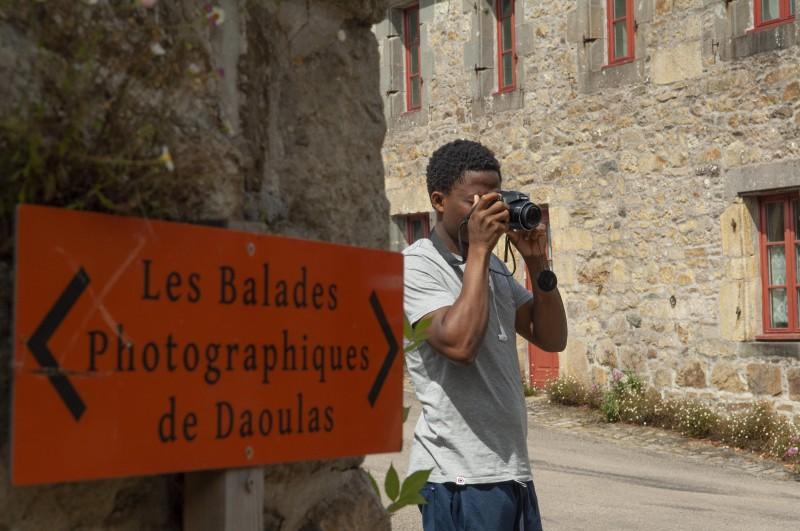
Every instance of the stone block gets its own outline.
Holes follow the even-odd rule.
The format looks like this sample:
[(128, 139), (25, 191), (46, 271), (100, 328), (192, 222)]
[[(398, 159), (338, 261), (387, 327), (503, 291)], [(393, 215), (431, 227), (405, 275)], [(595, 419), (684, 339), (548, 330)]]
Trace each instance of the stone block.
[(694, 78), (702, 75), (702, 42), (698, 40), (679, 44), (673, 47), (656, 49), (653, 54), (652, 79), (655, 84), (669, 84), (688, 79)]
[(536, 41), (532, 24), (518, 24), (515, 29), (517, 42), (517, 52), (520, 57), (528, 56), (535, 52)]
[(403, 19), (403, 9), (392, 8), (388, 10), (386, 21), (384, 21), (385, 25), (386, 38), (395, 37), (402, 37), (403, 33), (404, 20)]
[(719, 310), (720, 336), (725, 339), (737, 341), (745, 340), (745, 319), (743, 318), (745, 306), (744, 299), (744, 285), (741, 281), (723, 282), (719, 290)]
[(743, 256), (744, 244), (742, 237), (744, 221), (745, 207), (743, 203), (736, 203), (727, 207), (720, 218), (720, 224), (723, 255), (730, 257), (739, 257)]
[(583, 44), (583, 40), (589, 33), (589, 7), (587, 2), (578, 2), (576, 8), (568, 12), (567, 17), (567, 32), (566, 36), (567, 42), (579, 44)]
[(606, 40), (603, 38), (599, 38), (588, 46), (588, 54), (589, 70), (593, 72), (600, 72), (606, 61)]
[(597, 39), (603, 38), (606, 26), (606, 17), (605, 13), (606, 9), (606, 0), (590, 0), (589, 11), (589, 18), (588, 33), (587, 37)]
[(661, 368), (656, 370), (653, 378), (653, 385), (659, 390), (670, 389), (673, 385), (673, 371), (668, 368)]
[(571, 227), (570, 227), (553, 235), (553, 246), (558, 248), (561, 251), (591, 250), (593, 246), (593, 240), (592, 233), (586, 230)]
[(745, 383), (738, 373), (735, 366), (729, 363), (722, 362), (714, 365), (711, 375), (711, 384), (720, 390), (737, 393), (744, 392), (748, 389)]
[(620, 367), (625, 370), (629, 370), (638, 375), (645, 375), (647, 368), (646, 355), (638, 347), (624, 346), (620, 348)]
[(655, 0), (639, 0), (633, 4), (635, 4), (635, 19), (639, 24), (651, 22), (653, 18), (655, 9)]
[(794, 81), (787, 85), (784, 90), (782, 96), (782, 100), (785, 102), (792, 102), (800, 98), (800, 82)]
[(402, 91), (404, 87), (404, 73), (405, 69), (404, 56), (404, 46), (402, 40), (398, 37), (394, 37), (386, 40), (384, 46), (384, 58), (388, 69), (387, 76), (387, 83), (385, 89), (385, 93)]
[(745, 35), (748, 29), (754, 26), (753, 18), (754, 14), (751, 0), (735, 0), (727, 7), (730, 14), (730, 36), (735, 38)]
[(789, 394), (789, 398), (792, 400), (800, 401), (800, 368), (792, 368), (787, 370), (787, 377)]
[(764, 395), (779, 396), (782, 392), (781, 369), (778, 365), (760, 363), (747, 364), (747, 380), (749, 391), (756, 395)]
[(474, 73), (477, 67), (480, 67), (480, 51), (479, 40), (471, 39), (464, 43), (463, 53), (464, 65), (465, 70), (469, 73)]
[(596, 354), (597, 362), (604, 366), (611, 368), (617, 367), (617, 348), (613, 341), (604, 338), (597, 346)]
[(680, 386), (685, 387), (702, 388), (706, 387), (706, 374), (704, 364), (699, 361), (691, 361), (682, 365), (678, 373), (676, 383)]
[(549, 209), (549, 220), (551, 231), (556, 230), (562, 230), (570, 226), (570, 220), (569, 211), (567, 208), (560, 206), (554, 206)]
[(605, 386), (608, 381), (608, 374), (606, 369), (599, 367), (594, 366), (592, 369), (592, 379), (593, 383), (599, 386)]
[(666, 15), (672, 11), (673, 5), (673, 0), (655, 0), (655, 11), (657, 15), (661, 16)]
[(563, 374), (574, 377), (585, 385), (589, 385), (591, 378), (587, 354), (587, 346), (585, 342), (577, 339), (570, 339), (565, 351), (561, 354), (560, 358)]

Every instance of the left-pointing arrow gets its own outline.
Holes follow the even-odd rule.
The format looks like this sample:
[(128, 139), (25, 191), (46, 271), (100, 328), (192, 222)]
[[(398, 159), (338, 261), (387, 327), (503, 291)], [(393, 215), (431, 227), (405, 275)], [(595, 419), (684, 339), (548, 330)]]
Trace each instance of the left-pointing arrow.
[(86, 408), (84, 403), (67, 377), (62, 371), (57, 361), (46, 344), (91, 281), (82, 267), (76, 274), (26, 344), (39, 364), (47, 375), (50, 381), (76, 421), (80, 419)]

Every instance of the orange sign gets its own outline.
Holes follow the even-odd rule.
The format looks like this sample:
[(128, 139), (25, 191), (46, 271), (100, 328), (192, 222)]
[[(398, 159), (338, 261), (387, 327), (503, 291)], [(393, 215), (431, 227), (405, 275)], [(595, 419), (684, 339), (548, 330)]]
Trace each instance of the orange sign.
[(402, 437), (402, 256), (396, 253), (219, 229), (24, 205), (18, 210), (12, 430), (12, 482), (17, 485), (231, 467), (399, 451)]

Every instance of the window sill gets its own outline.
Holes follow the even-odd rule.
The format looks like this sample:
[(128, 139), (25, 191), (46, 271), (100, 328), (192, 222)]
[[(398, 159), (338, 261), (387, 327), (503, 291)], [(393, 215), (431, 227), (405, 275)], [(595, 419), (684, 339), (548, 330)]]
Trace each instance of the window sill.
[(763, 341), (767, 342), (772, 341), (800, 341), (800, 333), (774, 333), (776, 334), (760, 335), (756, 336), (756, 341)]
[(772, 29), (776, 27), (795, 22), (795, 17), (791, 15), (791, 17), (783, 19), (776, 20), (747, 30), (746, 34), (752, 34)]
[(516, 85), (515, 87), (510, 87), (499, 90), (492, 93), (493, 96), (496, 96), (504, 94), (509, 94), (514, 93), (517, 89)]
[(602, 66), (602, 70), (610, 69), (616, 67), (634, 62), (636, 58), (634, 57), (630, 57), (628, 58), (622, 59), (606, 65)]

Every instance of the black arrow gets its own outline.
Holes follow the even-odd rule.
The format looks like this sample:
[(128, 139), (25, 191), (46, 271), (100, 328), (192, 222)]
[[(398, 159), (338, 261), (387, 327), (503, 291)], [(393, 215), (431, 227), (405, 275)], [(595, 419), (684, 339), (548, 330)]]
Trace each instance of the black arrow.
[(370, 297), (370, 303), (389, 346), (386, 357), (378, 373), (370, 391), (368, 397), (371, 406), (373, 408), (398, 351), (398, 344), (384, 313), (377, 296), (374, 290)]
[(57, 361), (47, 346), (48, 341), (91, 281), (82, 267), (75, 275), (59, 298), (26, 344), (48, 377), (51, 383), (75, 419), (79, 420), (86, 408), (84, 403), (71, 383), (61, 370)]

